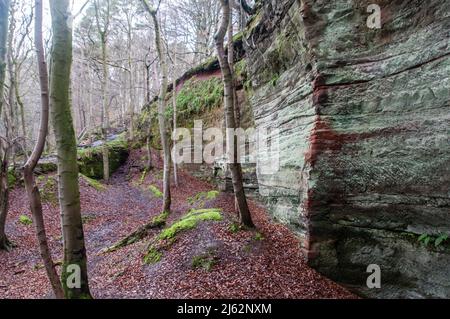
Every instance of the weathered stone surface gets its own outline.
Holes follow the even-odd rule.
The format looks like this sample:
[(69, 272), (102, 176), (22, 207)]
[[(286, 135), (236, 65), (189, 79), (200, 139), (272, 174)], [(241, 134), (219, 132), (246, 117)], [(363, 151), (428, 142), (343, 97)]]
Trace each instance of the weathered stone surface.
[[(90, 178), (97, 179), (102, 179), (103, 177), (102, 143), (94, 147), (90, 147), (78, 150), (78, 161), (80, 173)], [(125, 163), (129, 154), (129, 147), (123, 135), (120, 135), (114, 140), (108, 142), (107, 144), (109, 151), (109, 162), (110, 174), (114, 173), (117, 169)]]
[[(247, 63), (254, 93), (251, 100), (257, 127), (271, 126), (280, 130), (280, 171), (275, 174), (258, 176), (261, 194), (266, 200), (275, 218), (284, 222), (304, 238), (304, 247), (311, 265), (334, 279), (350, 285), (364, 295), (382, 297), (450, 297), (450, 246), (447, 241), (440, 249), (426, 248), (418, 244), (417, 238), (424, 233), (434, 236), (450, 232), (450, 1), (377, 1), (382, 9), (383, 26), (379, 31), (366, 26), (368, 1), (351, 1), (283, 0), (279, 1), (263, 1), (263, 7), (250, 24), (251, 28), (245, 35), (244, 42), (247, 52)], [(369, 291), (366, 286), (368, 264), (379, 264), (382, 270), (382, 289)]]

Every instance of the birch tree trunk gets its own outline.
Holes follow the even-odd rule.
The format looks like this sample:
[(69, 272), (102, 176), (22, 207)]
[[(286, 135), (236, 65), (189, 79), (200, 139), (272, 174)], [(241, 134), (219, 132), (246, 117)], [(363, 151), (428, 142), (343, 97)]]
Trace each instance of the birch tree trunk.
[(31, 155), (24, 167), (24, 176), (25, 186), (30, 204), (30, 208), (33, 216), (40, 251), (43, 262), (45, 268), (54, 293), (57, 299), (64, 299), (64, 292), (52, 259), (51, 252), (48, 245), (43, 215), (43, 211), (40, 192), (34, 178), (34, 171), (38, 162), (42, 155), (45, 145), (45, 140), (48, 132), (49, 110), (49, 88), (47, 64), (45, 59), (42, 35), (42, 0), (35, 0), (35, 40), (38, 63), (40, 81), (41, 97), (41, 119), (39, 132), (37, 142)]
[(54, 131), (58, 160), (58, 175), (59, 201), (61, 213), (64, 255), (61, 278), (65, 297), (69, 299), (82, 299), (91, 298), (88, 282), (87, 265), (87, 260), (80, 204), (80, 196), (78, 180), (77, 150), (75, 132), (71, 113), (70, 96), (70, 79), (72, 59), (72, 19), (69, 7), (69, 0), (50, 0), (50, 5), (52, 20), (53, 44), (51, 58), (50, 103), (51, 117)]
[[(224, 39), (228, 29), (230, 21), (230, 5), (229, 0), (220, 0), (222, 8), (222, 20), (215, 38), (216, 46), (224, 83), (224, 100), (226, 117), (226, 121), (227, 135), (236, 128), (234, 104), (233, 77), (232, 71), (224, 48)], [(254, 227), (243, 186), (243, 182), (242, 169), (237, 157), (237, 139), (235, 135), (231, 136), (227, 136), (227, 151), (230, 163), (229, 166), (231, 171), (233, 187), (240, 215), (240, 219), (241, 223), (248, 227)], [(231, 138), (233, 138), (234, 142), (230, 142)]]
[(168, 71), (166, 59), (166, 56), (163, 50), (160, 26), (157, 15), (159, 9), (155, 9), (150, 6), (147, 0), (142, 0), (145, 7), (151, 16), (154, 24), (155, 34), (155, 43), (159, 60), (161, 72), (161, 85), (158, 106), (158, 116), (161, 139), (163, 148), (164, 158), (163, 190), (164, 194), (163, 201), (163, 212), (170, 212), (171, 206), (170, 179), (171, 163), (170, 137), (168, 133), (165, 113), (166, 109), (166, 99), (168, 83)]

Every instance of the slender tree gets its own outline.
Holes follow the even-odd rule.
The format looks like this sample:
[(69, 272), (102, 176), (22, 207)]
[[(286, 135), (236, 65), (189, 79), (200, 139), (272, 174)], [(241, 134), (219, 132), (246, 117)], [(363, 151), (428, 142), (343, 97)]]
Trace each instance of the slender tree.
[[(11, 244), (7, 238), (5, 232), (6, 220), (8, 209), (9, 190), (8, 179), (8, 169), (9, 147), (7, 139), (0, 137), (0, 250), (8, 250), (11, 248)], [(5, 84), (6, 66), (6, 59), (8, 31), (8, 16), (10, 5), (10, 0), (0, 0), (0, 120), (3, 116), (3, 97)]]
[(61, 278), (62, 284), (66, 298), (72, 299), (91, 298), (88, 282), (87, 265), (87, 260), (80, 204), (80, 196), (78, 180), (77, 149), (75, 133), (71, 112), (70, 91), (70, 82), (72, 58), (72, 19), (69, 7), (69, 0), (50, 0), (50, 5), (52, 20), (53, 43), (51, 57), (50, 102), (50, 109), (56, 143), (58, 162), (58, 175), (59, 201), (61, 213), (64, 255)]
[(41, 256), (50, 282), (52, 286), (56, 298), (60, 299), (64, 298), (64, 292), (53, 262), (50, 250), (48, 245), (43, 215), (43, 211), (40, 193), (39, 189), (35, 182), (34, 175), (34, 171), (39, 160), (42, 155), (45, 145), (45, 140), (48, 132), (49, 110), (49, 83), (47, 66), (45, 58), (42, 34), (42, 0), (35, 0), (35, 42), (37, 55), (40, 80), (41, 98), (41, 120), (38, 138), (33, 151), (30, 157), (24, 167), (24, 181), (36, 230)]
[(170, 212), (171, 206), (170, 179), (171, 161), (170, 139), (168, 133), (165, 113), (166, 109), (166, 98), (168, 87), (168, 70), (166, 58), (166, 55), (163, 48), (160, 26), (158, 19), (158, 13), (160, 2), (157, 7), (154, 7), (149, 4), (147, 0), (141, 0), (145, 8), (151, 16), (153, 21), (155, 32), (155, 44), (159, 60), (161, 73), (160, 77), (161, 81), (161, 85), (158, 103), (158, 116), (161, 139), (163, 148), (164, 158), (163, 190), (164, 194), (163, 209), (164, 212)]
[(102, 106), (102, 125), (103, 145), (102, 149), (103, 161), (103, 171), (104, 179), (107, 183), (110, 177), (109, 156), (109, 150), (107, 144), (107, 136), (110, 124), (109, 121), (109, 103), (108, 99), (109, 77), (109, 68), (107, 62), (108, 54), (107, 50), (109, 29), (110, 25), (110, 0), (106, 0), (106, 11), (104, 14), (104, 22), (102, 27), (100, 19), (100, 5), (98, 0), (94, 0), (94, 4), (97, 29), (100, 36), (101, 44), (101, 52), (102, 50), (101, 58), (103, 75), (102, 86), (103, 103)]
[[(231, 22), (231, 12), (229, 0), (220, 0), (222, 8), (222, 19), (218, 31), (215, 36), (216, 47), (223, 77), (224, 89), (224, 103), (226, 118), (227, 135), (236, 128), (234, 103), (235, 103), (234, 88), (233, 90), (234, 82), (233, 75), (224, 46), (224, 39)], [(237, 149), (238, 145), (236, 136), (233, 133), (233, 136), (227, 136), (227, 150), (230, 163), (229, 165), (232, 176), (232, 182), (240, 217), (241, 223), (249, 227), (254, 227), (247, 201), (243, 185), (242, 169), (237, 157), (238, 154)], [(233, 142), (229, 141), (234, 138)], [(232, 39), (227, 40), (232, 42)]]
[[(176, 75), (177, 59), (177, 33), (175, 36), (174, 52), (173, 57), (173, 87), (172, 91), (173, 111), (173, 130), (175, 131), (177, 128), (177, 115), (178, 117), (177, 110), (177, 79)], [(178, 187), (178, 172), (177, 165), (176, 152), (174, 152), (173, 155), (174, 182), (176, 187)]]

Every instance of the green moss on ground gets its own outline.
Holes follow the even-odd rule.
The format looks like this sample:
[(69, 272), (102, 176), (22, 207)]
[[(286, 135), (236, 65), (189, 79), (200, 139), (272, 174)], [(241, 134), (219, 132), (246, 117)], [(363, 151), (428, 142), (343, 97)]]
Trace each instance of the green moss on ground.
[(217, 256), (215, 255), (213, 251), (198, 256), (194, 256), (191, 264), (193, 269), (203, 269), (208, 272), (212, 270), (215, 265), (217, 264), (218, 260)]
[(19, 218), (19, 223), (26, 226), (31, 225), (33, 223), (32, 219), (25, 215), (21, 215)]
[(82, 219), (83, 224), (87, 224), (95, 220), (97, 218), (93, 215), (84, 215), (83, 214)]
[(189, 197), (187, 200), (190, 205), (194, 205), (200, 208), (204, 207), (206, 201), (210, 201), (216, 199), (217, 197), (220, 193), (221, 192), (213, 190), (211, 191), (205, 192), (201, 192), (192, 197)]
[(144, 257), (144, 263), (149, 265), (158, 263), (161, 259), (163, 255), (158, 249), (152, 246), (148, 249), (147, 253)]
[(148, 190), (152, 193), (154, 197), (158, 198), (162, 198), (164, 195), (157, 187), (153, 185), (149, 185)]
[(57, 187), (57, 182), (55, 177), (53, 176), (47, 176), (49, 177), (42, 176), (42, 178), (39, 178), (41, 183), (41, 192), (40, 190), (41, 198), (42, 202), (47, 203), (54, 205), (58, 204)]
[(143, 239), (148, 235), (149, 230), (157, 228), (164, 226), (170, 214), (168, 212), (164, 212), (159, 215), (153, 218), (151, 222), (145, 225), (140, 227), (140, 228), (123, 239), (119, 241), (110, 247), (103, 250), (102, 253), (106, 253), (115, 251), (119, 249), (138, 242)]
[(98, 181), (88, 177), (80, 173), (79, 175), (80, 177), (81, 178), (87, 182), (89, 186), (90, 186), (98, 191), (103, 191), (107, 189), (105, 185)]
[(193, 210), (184, 216), (179, 220), (173, 224), (169, 227), (163, 230), (158, 237), (158, 239), (163, 240), (168, 240), (172, 239), (181, 232), (192, 229), (197, 226), (199, 222), (206, 221), (222, 221), (221, 209), (202, 209), (200, 210)]
[(160, 234), (154, 238), (150, 244), (144, 257), (144, 262), (147, 264), (153, 264), (159, 262), (163, 256), (163, 251), (169, 247), (175, 240), (177, 235), (182, 232), (195, 228), (200, 222), (207, 221), (222, 221), (221, 209), (202, 209), (200, 210), (192, 210), (170, 226), (162, 230)]

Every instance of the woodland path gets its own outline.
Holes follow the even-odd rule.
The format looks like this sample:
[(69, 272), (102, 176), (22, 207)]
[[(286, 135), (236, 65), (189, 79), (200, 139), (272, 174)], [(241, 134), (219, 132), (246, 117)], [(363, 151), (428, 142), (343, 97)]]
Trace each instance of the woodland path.
[[(157, 264), (147, 265), (143, 263), (142, 257), (150, 238), (159, 232), (155, 229), (146, 240), (107, 254), (100, 254), (101, 250), (127, 235), (160, 213), (161, 199), (155, 197), (148, 189), (150, 184), (161, 188), (161, 162), (154, 158), (157, 168), (141, 182), (141, 167), (145, 163), (143, 151), (133, 151), (126, 164), (114, 174), (106, 190), (98, 191), (88, 185), (84, 180), (80, 180), (82, 208), (89, 263), (90, 287), (95, 298), (356, 298), (350, 292), (322, 276), (307, 266), (299, 248), (299, 242), (287, 227), (271, 222), (262, 206), (252, 201), (250, 205), (258, 230), (232, 232), (229, 227), (235, 219), (233, 211), (233, 197), (229, 194), (221, 194), (216, 198), (206, 203), (206, 207), (222, 208), (224, 217), (223, 221), (203, 223), (194, 229), (183, 233)], [(9, 253), (0, 252), (0, 298), (51, 298), (51, 292), (45, 273), (42, 268), (35, 238), (33, 225), (23, 225), (18, 221), (21, 215), (30, 215), (23, 188), (17, 188), (12, 191), (7, 230), (10, 238), (19, 246)], [(173, 209), (168, 224), (179, 218), (192, 207), (187, 199), (199, 193), (214, 190), (213, 186), (197, 179), (186, 173), (180, 172), (180, 187), (172, 189)], [(62, 250), (58, 210), (55, 205), (47, 204), (45, 211), (49, 241), (54, 254)], [(203, 269), (193, 269), (192, 261), (195, 257), (213, 251), (215, 264), (210, 271)], [(59, 254), (54, 260), (61, 259)]]

